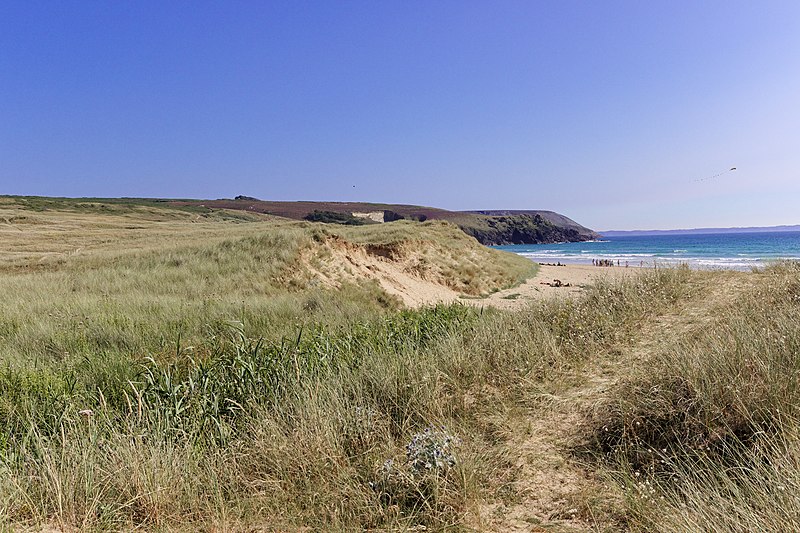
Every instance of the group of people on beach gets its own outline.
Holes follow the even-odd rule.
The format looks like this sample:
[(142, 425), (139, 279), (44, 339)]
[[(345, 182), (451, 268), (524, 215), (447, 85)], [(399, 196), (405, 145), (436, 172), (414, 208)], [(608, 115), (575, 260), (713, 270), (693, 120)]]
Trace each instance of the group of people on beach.
[[(607, 259), (592, 259), (593, 266), (611, 267), (614, 266), (614, 261)], [(629, 262), (626, 260), (624, 265), (626, 268), (629, 267)], [(616, 266), (621, 266), (620, 260), (616, 260)]]

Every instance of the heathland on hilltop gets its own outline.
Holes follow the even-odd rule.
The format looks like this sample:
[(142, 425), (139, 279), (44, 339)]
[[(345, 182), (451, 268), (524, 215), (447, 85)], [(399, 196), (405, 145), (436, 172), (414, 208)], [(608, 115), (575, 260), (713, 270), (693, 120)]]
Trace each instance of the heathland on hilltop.
[(791, 262), (752, 273), (643, 269), (636, 275), (597, 280), (569, 298), (540, 299), (515, 312), (460, 305), (420, 306), (419, 292), (443, 298), (461, 294), (479, 297), (522, 281), (534, 271), (524, 258), (484, 248), (447, 222), (397, 222), (358, 226), (312, 224), (239, 211), (108, 202), (5, 199), (0, 205), (0, 456), (0, 523), (9, 528), (81, 530), (261, 530), (446, 529), (574, 531), (590, 530), (687, 531), (791, 530), (800, 528), (799, 412), (800, 269)]

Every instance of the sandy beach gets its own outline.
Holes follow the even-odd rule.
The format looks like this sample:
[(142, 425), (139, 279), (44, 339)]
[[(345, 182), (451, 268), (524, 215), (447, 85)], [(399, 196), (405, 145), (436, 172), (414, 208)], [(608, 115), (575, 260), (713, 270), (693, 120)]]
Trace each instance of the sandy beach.
[(527, 305), (530, 301), (548, 297), (571, 296), (582, 292), (585, 286), (590, 284), (599, 278), (617, 278), (637, 275), (642, 269), (632, 267), (628, 268), (615, 266), (603, 267), (570, 264), (561, 266), (541, 265), (536, 275), (519, 286), (497, 292), (485, 298), (476, 299), (464, 298), (458, 300), (464, 303), (474, 305), (486, 305), (503, 309), (518, 309)]

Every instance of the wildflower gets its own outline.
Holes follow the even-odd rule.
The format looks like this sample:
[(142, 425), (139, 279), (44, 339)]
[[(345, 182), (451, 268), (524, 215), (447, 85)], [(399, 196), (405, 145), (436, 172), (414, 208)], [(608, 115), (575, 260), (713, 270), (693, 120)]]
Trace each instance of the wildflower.
[(437, 431), (430, 427), (421, 432), (414, 435), (406, 448), (406, 453), (409, 465), (417, 471), (430, 470), (444, 470), (455, 465), (456, 461), (453, 449), (459, 445), (459, 440), (448, 433), (445, 427), (441, 426)]

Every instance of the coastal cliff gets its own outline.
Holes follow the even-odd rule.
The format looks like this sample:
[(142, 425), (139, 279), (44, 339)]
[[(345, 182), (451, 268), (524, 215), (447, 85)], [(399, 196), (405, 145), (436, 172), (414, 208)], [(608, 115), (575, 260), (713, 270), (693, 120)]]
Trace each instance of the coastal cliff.
[(576, 223), (565, 216), (552, 212), (497, 212), (490, 211), (472, 213), (473, 219), (459, 223), (462, 230), (486, 245), (529, 244), (546, 244), (560, 242), (578, 242), (592, 240), (599, 237), (597, 233)]
[(359, 202), (264, 201), (251, 196), (239, 195), (232, 199), (201, 200), (197, 199), (117, 198), (66, 198), (22, 196), (5, 198), (35, 210), (65, 210), (82, 212), (131, 211), (144, 207), (176, 209), (193, 213), (199, 218), (216, 217), (247, 220), (265, 215), (297, 220), (352, 226), (387, 223), (402, 220), (421, 222), (428, 220), (442, 220), (453, 224), (484, 245), (531, 244), (546, 244), (558, 242), (580, 242), (601, 238), (598, 233), (559, 213), (545, 210), (504, 210), (454, 211), (424, 206)]
[(283, 202), (258, 200), (244, 196), (239, 196), (235, 199), (170, 201), (171, 204), (215, 209), (240, 210), (316, 222), (350, 225), (358, 225), (405, 220), (421, 221), (430, 220), (445, 220), (456, 225), (463, 231), (485, 245), (526, 244), (544, 244), (558, 242), (580, 242), (599, 238), (599, 234), (558, 213), (544, 210), (508, 210), (452, 211), (433, 207), (359, 202)]

